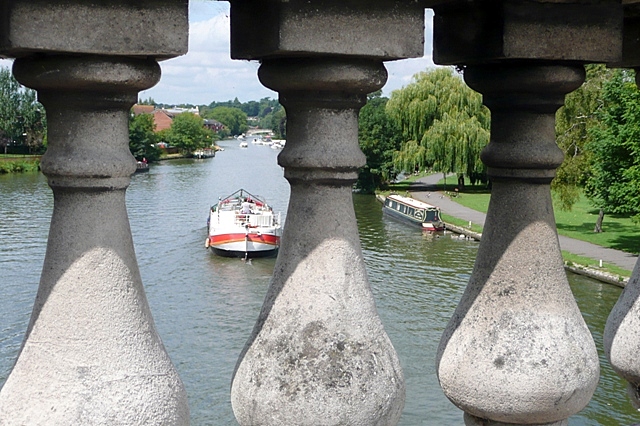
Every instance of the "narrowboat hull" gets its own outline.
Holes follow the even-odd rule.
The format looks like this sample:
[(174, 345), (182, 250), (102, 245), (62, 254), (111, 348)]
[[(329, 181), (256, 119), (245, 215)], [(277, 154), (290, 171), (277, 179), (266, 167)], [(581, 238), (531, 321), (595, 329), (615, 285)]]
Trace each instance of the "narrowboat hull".
[(404, 197), (395, 195), (391, 195), (384, 200), (383, 207), (383, 212), (394, 218), (419, 228), (425, 231), (434, 232), (445, 230), (444, 223), (440, 220), (439, 213), (439, 208), (408, 197)]

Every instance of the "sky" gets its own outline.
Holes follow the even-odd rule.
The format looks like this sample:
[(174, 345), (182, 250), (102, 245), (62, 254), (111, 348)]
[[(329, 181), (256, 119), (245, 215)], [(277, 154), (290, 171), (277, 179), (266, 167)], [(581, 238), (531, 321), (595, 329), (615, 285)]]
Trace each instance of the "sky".
[[(140, 99), (152, 98), (155, 102), (174, 105), (184, 104), (207, 105), (214, 101), (221, 102), (238, 98), (241, 103), (266, 97), (276, 99), (278, 94), (261, 85), (257, 76), (259, 62), (230, 60), (230, 35), (229, 2), (223, 1), (190, 0), (189, 5), (189, 19), (190, 23), (189, 50), (187, 54), (179, 57), (161, 62), (162, 74), (160, 82), (154, 87), (138, 94)], [(425, 22), (425, 54), (423, 58), (410, 59), (385, 63), (389, 74), (388, 82), (383, 88), (383, 94), (388, 97), (393, 90), (399, 89), (410, 83), (413, 75), (434, 66), (432, 59), (432, 12), (427, 10)], [(10, 66), (10, 61), (0, 60), (0, 66)]]

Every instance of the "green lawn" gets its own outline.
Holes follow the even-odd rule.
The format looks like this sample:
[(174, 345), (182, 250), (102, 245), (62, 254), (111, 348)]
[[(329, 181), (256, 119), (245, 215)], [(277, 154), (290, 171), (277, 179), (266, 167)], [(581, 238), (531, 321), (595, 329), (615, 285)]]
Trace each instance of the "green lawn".
[[(583, 195), (578, 202), (574, 205), (571, 211), (564, 211), (554, 205), (555, 218), (559, 234), (585, 241), (602, 246), (632, 253), (638, 253), (640, 248), (640, 224), (636, 224), (627, 216), (606, 214), (603, 223), (603, 232), (594, 234), (593, 230), (598, 214), (598, 210), (591, 206), (587, 198)], [(461, 190), (459, 196), (451, 199), (465, 206), (486, 213), (488, 207), (490, 194), (488, 190), (478, 187), (468, 186)]]

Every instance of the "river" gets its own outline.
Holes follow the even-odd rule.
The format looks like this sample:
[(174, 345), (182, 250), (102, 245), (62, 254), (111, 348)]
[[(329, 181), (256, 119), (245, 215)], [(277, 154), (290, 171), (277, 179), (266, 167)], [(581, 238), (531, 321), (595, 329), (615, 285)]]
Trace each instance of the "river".
[[(229, 398), (230, 379), (238, 356), (256, 320), (275, 263), (274, 259), (254, 259), (249, 265), (237, 259), (216, 257), (204, 248), (208, 208), (218, 199), (242, 187), (257, 195), (262, 195), (285, 216), (290, 187), (276, 161), (278, 150), (250, 144), (246, 149), (239, 148), (237, 141), (222, 141), (224, 151), (207, 160), (174, 160), (152, 164), (149, 173), (134, 175), (127, 193), (127, 205), (141, 274), (158, 331), (187, 388), (193, 425), (235, 425)], [(436, 425), (463, 425), (462, 413), (442, 395), (435, 373), (435, 353), (440, 336), (460, 297), (472, 270), (478, 244), (449, 234), (441, 237), (430, 236), (383, 216), (380, 205), (373, 196), (353, 195), (364, 257), (378, 310), (401, 361), (407, 383), (407, 401), (401, 422), (403, 426)], [(15, 360), (28, 323), (44, 257), (53, 198), (42, 174), (0, 175), (0, 301), (0, 383), (4, 382)], [(578, 303), (599, 347), (602, 363), (602, 375), (595, 397), (587, 408), (569, 420), (569, 425), (628, 425), (639, 419), (627, 400), (624, 382), (611, 371), (602, 353), (602, 332), (607, 315), (620, 293), (620, 289), (583, 277), (570, 274), (569, 279)]]

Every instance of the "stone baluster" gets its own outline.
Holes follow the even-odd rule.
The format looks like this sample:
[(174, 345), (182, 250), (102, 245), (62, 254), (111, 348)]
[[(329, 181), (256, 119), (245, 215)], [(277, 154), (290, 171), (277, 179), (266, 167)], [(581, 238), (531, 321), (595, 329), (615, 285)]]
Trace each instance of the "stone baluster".
[(235, 373), (232, 389), (232, 401), (234, 412), (240, 424), (280, 425), (284, 424), (331, 425), (392, 425), (398, 422), (404, 403), (404, 382), (398, 359), (378, 317), (368, 282), (360, 247), (351, 192), (352, 185), (357, 178), (357, 169), (366, 162), (358, 146), (358, 111), (366, 101), (366, 94), (380, 88), (386, 80), (386, 71), (381, 62), (369, 61), (308, 60), (265, 60), (260, 69), (260, 78), (264, 85), (280, 92), (280, 100), (287, 112), (287, 145), (278, 158), (291, 185), (291, 195), (281, 249), (273, 277), (260, 317)]
[[(136, 166), (128, 147), (128, 117), (139, 91), (151, 87), (160, 79), (160, 69), (154, 57), (172, 56), (186, 50), (187, 10), (184, 1), (105, 2), (89, 5), (82, 1), (38, 1), (14, 0), (3, 9), (8, 27), (0, 37), (2, 54), (19, 57), (14, 63), (14, 74), (21, 83), (37, 90), (39, 100), (46, 108), (48, 124), (48, 150), (41, 160), (41, 167), (54, 193), (54, 208), (41, 280), (27, 332), (16, 363), (0, 393), (0, 423), (4, 425), (138, 424), (153, 425), (188, 425), (189, 419), (186, 391), (155, 329), (140, 277), (125, 205), (125, 191)], [(176, 32), (167, 36), (163, 34), (169, 23)]]
[[(291, 194), (282, 242), (273, 277), (257, 322), (237, 365), (232, 384), (231, 399), (235, 416), (241, 425), (393, 425), (398, 423), (404, 403), (404, 381), (398, 359), (378, 317), (366, 274), (359, 241), (351, 192), (358, 170), (366, 161), (358, 146), (358, 110), (366, 103), (366, 94), (382, 87), (388, 77), (382, 61), (422, 55), (424, 9), (419, 3), (387, 0), (376, 2), (316, 2), (279, 0), (272, 2), (238, 0), (231, 2), (232, 56), (239, 59), (261, 59), (259, 77), (263, 84), (279, 93), (287, 114), (287, 143), (278, 160), (291, 184)], [(260, 39), (256, 39), (249, 23), (268, 16), (270, 24)]]
[(466, 412), (465, 419), (467, 425), (519, 424), (558, 425), (566, 424), (566, 418), (582, 409), (589, 401), (598, 382), (599, 366), (595, 345), (578, 309), (568, 284), (557, 237), (549, 185), (564, 156), (555, 144), (554, 113), (562, 105), (565, 94), (579, 87), (585, 77), (582, 66), (469, 66), (465, 71), (465, 82), (484, 95), (484, 101), (492, 113), (491, 141), (482, 154), (492, 185), (492, 192), (483, 235), (472, 276), (461, 301), (444, 333), (438, 352), (438, 376), (445, 395)]
[(437, 354), (437, 372), (443, 391), (450, 400), (464, 411), (465, 425), (566, 425), (568, 417), (585, 407), (595, 390), (599, 376), (598, 357), (594, 343), (574, 300), (565, 274), (557, 236), (549, 186), (564, 156), (555, 144), (555, 112), (563, 103), (565, 95), (581, 85), (585, 73), (580, 63), (602, 61), (619, 58), (621, 13), (620, 3), (562, 3), (502, 1), (498, 2), (452, 2), (435, 7), (434, 59), (437, 63), (465, 65), (464, 76), (468, 85), (482, 94), (492, 116), (490, 143), (482, 154), (493, 187), (483, 235), (473, 272), (462, 299), (444, 333)]
[[(634, 408), (640, 410), (640, 360), (638, 356), (640, 352), (640, 341), (638, 337), (640, 330), (640, 259), (636, 265), (626, 286), (612, 310), (607, 320), (604, 332), (604, 351), (614, 371), (628, 382), (628, 394)], [(622, 61), (611, 65), (628, 68), (636, 68), (636, 83), (640, 88), (640, 39), (636, 36), (640, 31), (640, 2), (631, 1), (625, 4), (625, 14), (623, 34), (623, 54)]]

